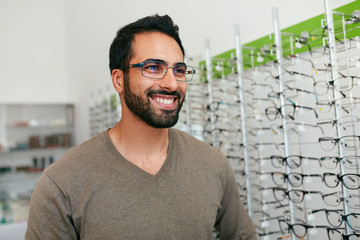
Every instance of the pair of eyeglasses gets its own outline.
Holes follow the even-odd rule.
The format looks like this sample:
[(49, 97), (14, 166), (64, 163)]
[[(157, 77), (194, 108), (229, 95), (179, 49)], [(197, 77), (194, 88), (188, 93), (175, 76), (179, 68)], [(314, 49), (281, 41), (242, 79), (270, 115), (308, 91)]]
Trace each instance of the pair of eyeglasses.
[(314, 87), (315, 92), (319, 95), (327, 95), (329, 91), (330, 87), (336, 89), (343, 97), (347, 97), (346, 96), (342, 91), (343, 90), (339, 90), (339, 87), (335, 87), (334, 82), (335, 81), (327, 81), (323, 80), (325, 81), (318, 81), (313, 85)]
[(189, 66), (184, 63), (177, 63), (173, 66), (168, 66), (164, 61), (156, 60), (146, 60), (146, 61), (139, 63), (133, 64), (126, 66), (122, 66), (118, 68), (121, 70), (132, 68), (141, 68), (142, 74), (145, 77), (153, 79), (163, 79), (167, 72), (169, 68), (172, 68), (173, 72), (174, 75), (176, 80), (182, 82), (188, 82), (192, 80), (194, 73), (195, 75), (195, 70), (193, 67)]
[(341, 161), (341, 163), (342, 163), (345, 168), (350, 169), (357, 169), (360, 167), (359, 162), (360, 164), (360, 156), (354, 156), (356, 155), (352, 156), (339, 157), (335, 156), (329, 156), (321, 157), (320, 160), (324, 168), (331, 169), (336, 169)]
[(354, 150), (359, 149), (360, 145), (360, 136), (356, 135), (346, 135), (348, 136), (343, 136), (339, 138), (327, 137), (322, 137), (317, 140), (319, 141), (321, 148), (325, 151), (329, 151), (333, 150), (336, 145), (339, 144), (343, 149), (351, 151)]
[(332, 220), (331, 218), (330, 226), (331, 225), (335, 227), (339, 227), (344, 221), (352, 230), (356, 231), (360, 231), (360, 213), (351, 213), (346, 215), (342, 215), (344, 214), (338, 212), (334, 212), (333, 215), (334, 215)]
[(321, 194), (321, 192), (319, 191), (310, 191), (295, 189), (291, 190), (287, 190), (282, 188), (274, 187), (276, 188), (272, 188), (274, 197), (276, 200), (281, 201), (285, 199), (287, 196), (289, 199), (289, 200), (295, 203), (299, 203), (303, 202), (304, 198), (305, 195), (312, 194)]
[(323, 173), (323, 179), (325, 183), (328, 187), (333, 188), (337, 187), (339, 184), (339, 182), (342, 182), (345, 187), (349, 189), (355, 190), (360, 188), (360, 174), (343, 174), (343, 175), (332, 173)]
[(351, 116), (344, 116), (340, 118), (338, 119), (340, 120), (332, 119), (322, 119), (318, 121), (317, 125), (321, 126), (322, 125), (331, 124), (331, 126), (335, 126), (339, 121), (339, 125), (345, 130), (348, 128), (346, 127), (351, 127), (355, 125), (353, 124), (360, 122), (360, 120), (357, 116), (353, 115), (349, 115)]
[[(318, 125), (308, 124), (301, 122), (287, 122), (288, 129), (289, 129), (298, 134), (306, 131), (306, 128), (317, 128), (322, 132), (320, 133), (324, 134), (324, 131), (322, 127)], [(283, 132), (284, 126), (285, 125), (278, 125), (278, 127), (277, 128)], [(271, 127), (276, 127), (276, 125), (271, 125)]]
[(281, 186), (285, 184), (287, 182), (289, 182), (292, 186), (297, 187), (301, 186), (303, 183), (303, 179), (306, 178), (311, 178), (318, 177), (322, 178), (322, 175), (318, 174), (305, 174), (297, 173), (293, 172), (288, 174), (280, 172), (271, 172), (271, 174), (273, 181), (276, 185)]
[(286, 89), (281, 92), (272, 92), (268, 93), (268, 97), (273, 98), (279, 98), (283, 93), (286, 98), (295, 98), (301, 95), (302, 94), (309, 94), (314, 96), (316, 101), (318, 101), (318, 98), (316, 93), (303, 89), (292, 87), (286, 84)]
[[(343, 231), (345, 229), (329, 228), (328, 231), (328, 236), (329, 240), (340, 240), (338, 239), (347, 240), (359, 240), (360, 238), (360, 234), (356, 233), (354, 233), (347, 235), (343, 233)], [(342, 231), (340, 231), (341, 229)]]
[(293, 232), (295, 236), (301, 239), (303, 239), (307, 234), (308, 229), (316, 229), (320, 228), (322, 229), (326, 229), (330, 228), (328, 226), (320, 225), (309, 225), (298, 223), (291, 224), (286, 221), (287, 220), (279, 219), (279, 223), (280, 229), (283, 233), (288, 233)]
[(360, 195), (354, 194), (348, 194), (350, 195), (346, 197), (342, 197), (339, 192), (334, 192), (332, 193), (322, 194), (322, 198), (324, 202), (325, 203), (329, 206), (335, 207), (339, 207), (341, 203), (345, 201), (351, 209), (360, 209)]
[(279, 155), (272, 155), (270, 157), (272, 165), (276, 168), (280, 168), (286, 164), (289, 168), (294, 169), (299, 168), (304, 160), (314, 160), (319, 162), (319, 163), (321, 167), (321, 164), (319, 158), (310, 157), (298, 155), (290, 155), (286, 157), (283, 157)]
[(315, 109), (311, 107), (304, 106), (295, 104), (296, 103), (291, 103), (293, 104), (285, 104), (282, 106), (278, 108), (276, 107), (269, 107), (265, 109), (265, 113), (269, 121), (273, 121), (278, 118), (279, 114), (282, 118), (295, 120), (294, 116), (297, 109), (301, 109), (310, 110), (314, 112), (316, 118), (318, 118), (318, 115)]

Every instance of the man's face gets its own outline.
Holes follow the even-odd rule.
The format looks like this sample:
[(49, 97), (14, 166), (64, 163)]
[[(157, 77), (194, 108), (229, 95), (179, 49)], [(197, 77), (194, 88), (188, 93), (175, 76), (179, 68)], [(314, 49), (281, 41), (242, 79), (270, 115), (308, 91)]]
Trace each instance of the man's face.
[[(183, 103), (187, 87), (187, 83), (176, 81), (172, 70), (170, 67), (163, 79), (153, 79), (142, 76), (141, 68), (132, 68), (127, 75), (124, 76), (124, 99), (126, 104), (130, 111), (149, 125), (156, 128), (166, 128), (174, 126), (177, 123), (180, 110)], [(136, 35), (132, 45), (133, 57), (130, 61), (130, 64), (140, 63), (146, 60), (153, 59), (162, 60), (170, 66), (184, 61), (182, 52), (178, 44), (173, 38), (161, 33), (154, 32), (152, 33), (143, 33)]]

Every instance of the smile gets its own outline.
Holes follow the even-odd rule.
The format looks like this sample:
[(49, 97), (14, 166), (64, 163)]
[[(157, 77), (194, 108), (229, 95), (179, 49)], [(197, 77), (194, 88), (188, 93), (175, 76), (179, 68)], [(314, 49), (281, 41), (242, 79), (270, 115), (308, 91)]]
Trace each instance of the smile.
[(168, 105), (173, 103), (174, 101), (174, 99), (170, 99), (156, 98), (157, 99), (153, 99), (156, 101), (163, 104), (168, 104)]
[(171, 109), (175, 108), (175, 105), (177, 98), (176, 96), (168, 95), (152, 95), (149, 97), (161, 107), (161, 108), (168, 109), (168, 110)]

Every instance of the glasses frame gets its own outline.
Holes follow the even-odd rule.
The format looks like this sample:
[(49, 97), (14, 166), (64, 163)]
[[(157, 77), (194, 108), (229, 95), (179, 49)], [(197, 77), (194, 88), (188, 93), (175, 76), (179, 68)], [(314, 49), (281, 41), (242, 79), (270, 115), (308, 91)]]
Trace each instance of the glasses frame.
[[(171, 68), (173, 69), (173, 73), (176, 80), (176, 81), (183, 82), (189, 82), (192, 80), (193, 76), (196, 72), (196, 70), (191, 66), (187, 65), (184, 63), (177, 63), (173, 66), (169, 66), (168, 64), (163, 61), (151, 60), (146, 60), (140, 63), (131, 64), (127, 66), (120, 66), (119, 69), (121, 70), (133, 68), (141, 68), (142, 76), (152, 79), (157, 79), (159, 80), (164, 78), (169, 68)], [(144, 74), (144, 65), (147, 63), (154, 63), (161, 64), (167, 67), (166, 68), (166, 69), (162, 71), (162, 77), (151, 77)], [(184, 76), (185, 80), (181, 79), (176, 79), (176, 70), (177, 65), (185, 66), (186, 67), (186, 71), (184, 72)], [(190, 79), (186, 79), (187, 74), (188, 75), (192, 77)], [(190, 68), (190, 70), (187, 69)]]

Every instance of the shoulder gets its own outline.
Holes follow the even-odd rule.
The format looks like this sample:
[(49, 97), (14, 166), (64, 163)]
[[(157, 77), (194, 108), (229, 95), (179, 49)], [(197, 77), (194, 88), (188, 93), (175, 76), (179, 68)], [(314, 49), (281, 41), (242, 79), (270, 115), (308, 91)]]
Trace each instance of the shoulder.
[(84, 177), (82, 174), (91, 173), (104, 167), (104, 159), (112, 158), (113, 154), (111, 150), (112, 148), (110, 139), (108, 139), (106, 130), (95, 137), (93, 137), (77, 146), (74, 147), (67, 151), (61, 158), (57, 159), (54, 163), (44, 170), (44, 173), (53, 180), (60, 179), (64, 180), (69, 179)]
[(171, 129), (172, 138), (175, 142), (176, 146), (176, 151), (181, 151), (185, 158), (191, 159), (197, 163), (201, 164), (203, 168), (204, 165), (211, 166), (222, 169), (227, 167), (228, 161), (221, 151), (215, 147), (214, 147), (207, 143), (197, 139), (189, 134), (177, 129)]

